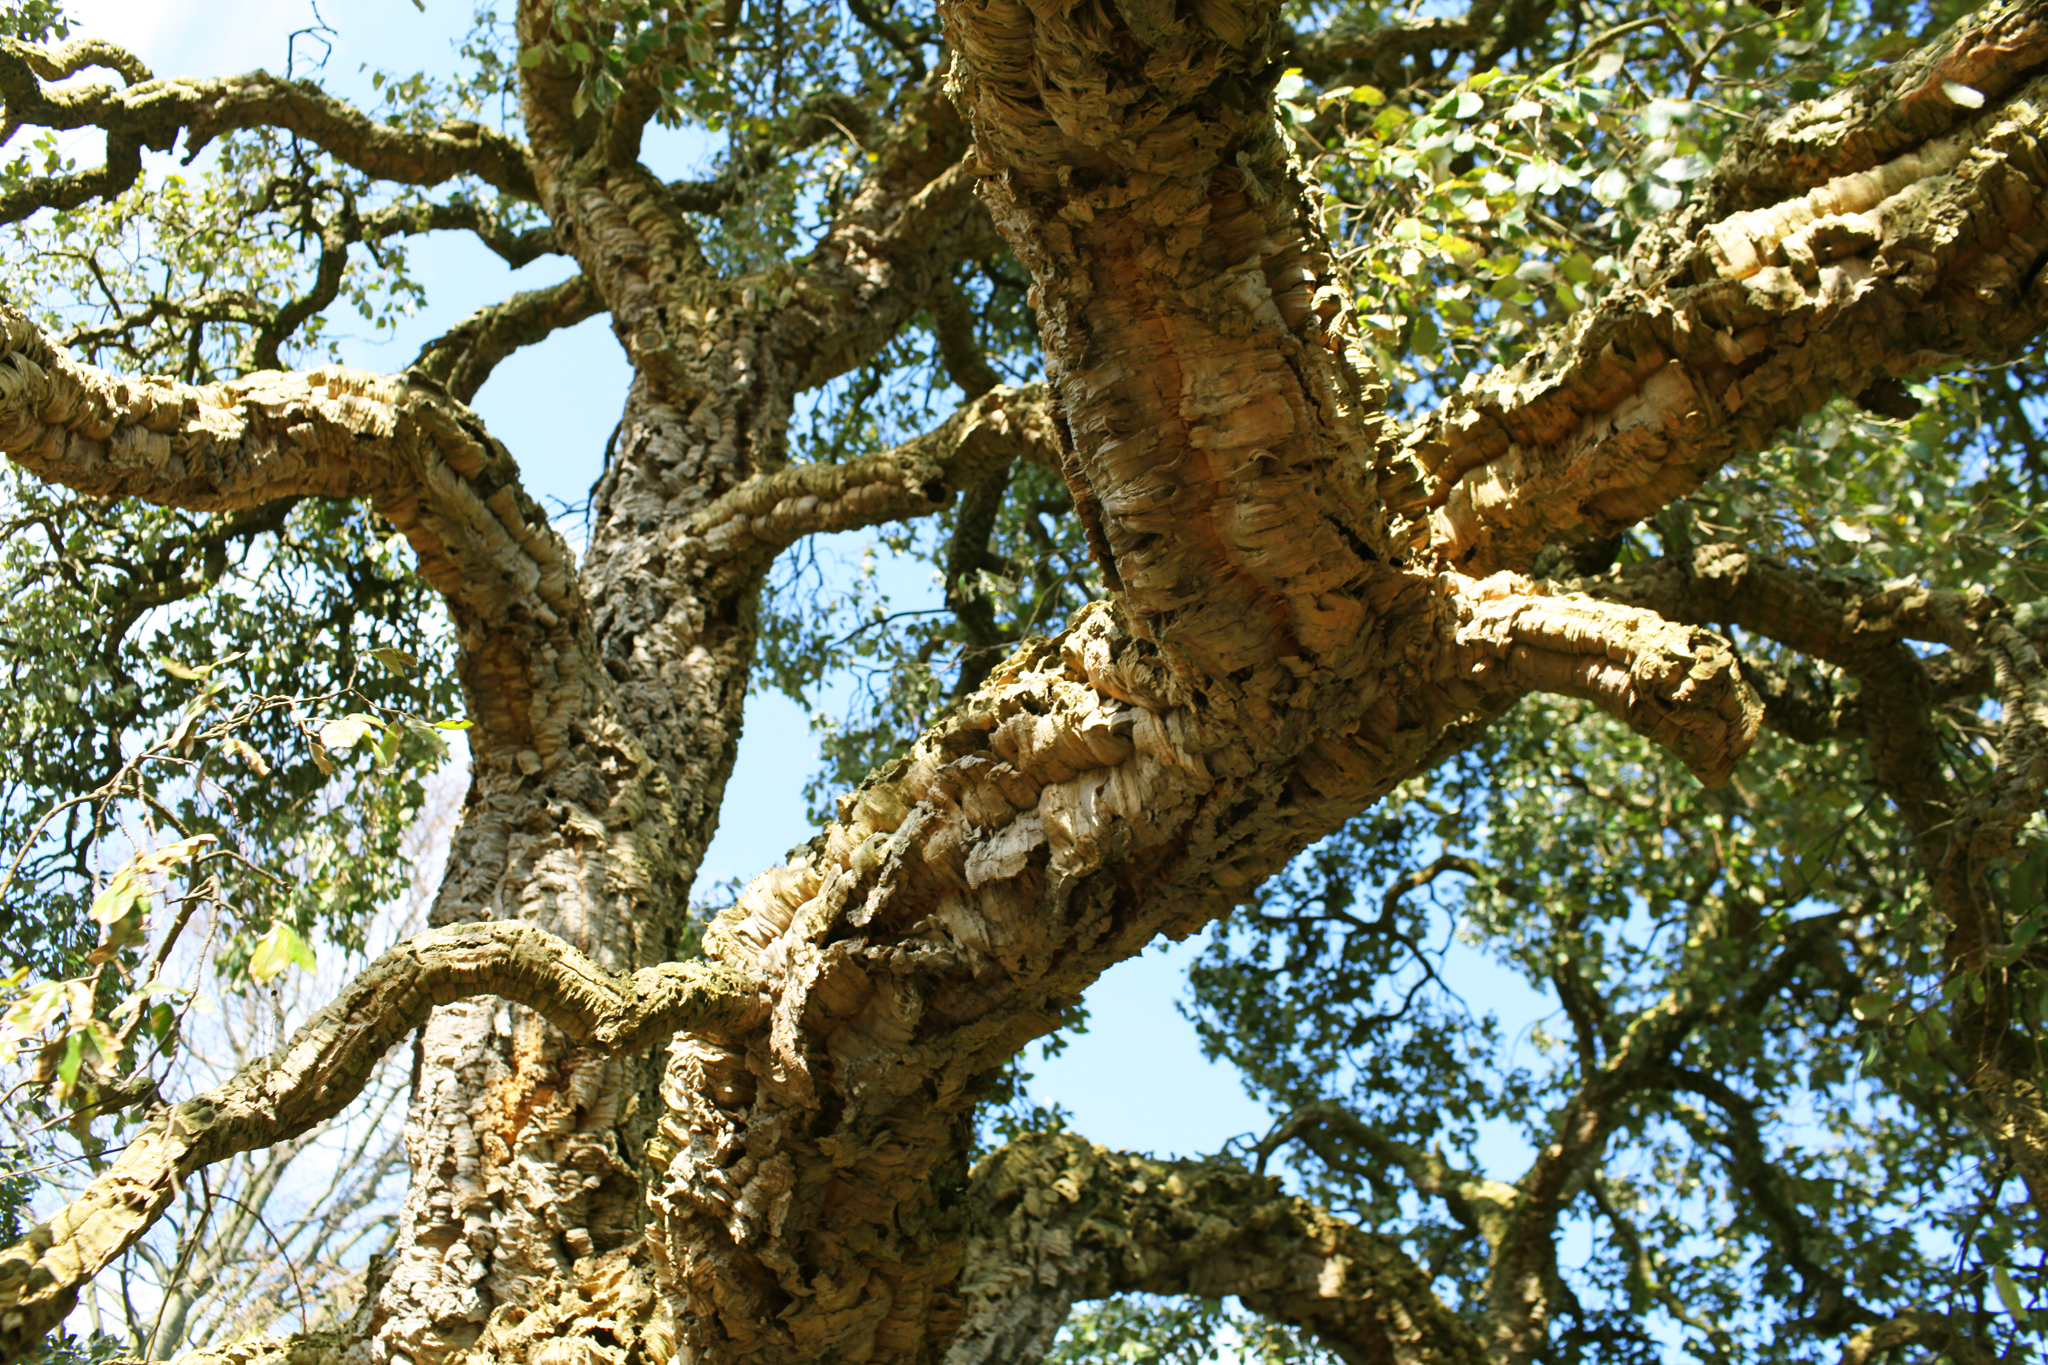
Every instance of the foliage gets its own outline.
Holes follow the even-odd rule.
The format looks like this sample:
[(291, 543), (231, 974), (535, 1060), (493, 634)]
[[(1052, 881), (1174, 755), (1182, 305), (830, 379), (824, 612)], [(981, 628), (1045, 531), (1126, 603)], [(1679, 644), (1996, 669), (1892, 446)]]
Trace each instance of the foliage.
[[(1301, 1191), (1407, 1245), (1453, 1304), (1486, 1294), (1487, 1247), (1469, 1220), (1402, 1174), (1418, 1153), (1512, 1184), (1610, 1071), (1626, 1082), (1599, 1100), (1600, 1159), (1558, 1204), (1571, 1261), (1556, 1360), (1803, 1360), (1838, 1351), (1848, 1297), (1877, 1312), (1939, 1306), (1974, 1324), (1973, 1350), (2010, 1359), (2032, 1342), (2048, 1265), (1970, 1098), (1952, 1023), (1984, 983), (1951, 962), (1906, 831), (1854, 740), (1766, 738), (1727, 791), (1705, 792), (1659, 753), (1574, 702), (1530, 702), (1448, 763), (1309, 851), (1209, 940), (1189, 1005), (1211, 1053), (1234, 1064), (1280, 1125), (1230, 1158), (1273, 1161)], [(49, 1124), (93, 1158), (152, 1093), (207, 986), (234, 1000), (363, 944), (366, 924), (408, 884), (406, 835), (459, 704), (439, 606), (367, 511), (311, 501), (216, 517), (99, 503), (48, 491), (10, 468), (0, 489), (0, 733), (15, 739), (0, 772), (0, 970), (8, 974), (0, 1049), (19, 1045), (29, 1084), (9, 1097), (18, 1172), (52, 1152)], [(1741, 121), (1896, 55), (1962, 7), (1815, 0), (1793, 9), (1678, 0), (1662, 5), (1494, 5), (1491, 37), (1361, 63), (1305, 52), (1279, 80), (1280, 108), (1398, 408), (1413, 409), (1526, 352), (1537, 336), (1619, 279), (1641, 226), (1682, 202)], [(227, 136), (201, 165), (150, 176), (112, 203), (39, 216), (7, 230), (0, 285), (89, 361), (203, 381), (332, 357), (343, 325), (394, 333), (423, 296), (405, 249), (450, 204), (500, 249), (540, 216), (472, 185), (438, 197), (376, 185), (283, 133)], [(495, 14), (480, 13), (455, 81), (379, 72), (377, 118), (418, 129), (455, 117), (504, 121), (517, 70), (559, 60), (575, 68), (578, 112), (651, 99), (663, 122), (723, 140), (708, 174), (729, 192), (699, 217), (705, 255), (743, 289), (783, 291), (875, 155), (873, 139), (940, 59), (929, 6), (654, 6), (561, 0), (549, 42), (520, 54)], [(1877, 415), (1842, 401), (1595, 557), (1545, 566), (1561, 579), (1725, 539), (1813, 568), (1996, 592), (2038, 633), (2048, 585), (2048, 450), (2039, 433), (2046, 366), (2034, 356), (2002, 371), (1929, 377)], [(1050, 631), (1103, 588), (1062, 483), (1042, 468), (1015, 468), (986, 527), (964, 510), (803, 548), (779, 566), (758, 606), (760, 678), (813, 708), (823, 759), (807, 795), (820, 820), (833, 794), (897, 755), (1019, 638)], [(929, 314), (800, 411), (788, 444), (793, 462), (850, 462), (934, 425), (965, 391)], [(1313, 1347), (1226, 1304), (1135, 1299), (1085, 1309), (1055, 1352), (1060, 1362), (1195, 1361), (1225, 1336), (1254, 1360), (1312, 1359)], [(2048, 1020), (2037, 949), (2048, 840), (2038, 821), (1991, 891), (2014, 930), (1991, 965), (2031, 1047)], [(1020, 267), (1000, 252), (951, 280), (972, 320), (970, 347), (1006, 383), (1036, 376), (1036, 336)], [(1856, 703), (1852, 681), (1760, 638), (1737, 638), (1752, 674), (1828, 713)], [(1936, 711), (1952, 780), (1982, 783), (1995, 706), (1965, 692)], [(1344, 38), (1410, 22), (1408, 9), (1350, 3), (1294, 6), (1303, 34)], [(1060, 1122), (1012, 1074), (993, 1097), (995, 1136)], [(48, 138), (0, 165), (0, 189), (73, 168)], [(38, 0), (0, 15), (12, 37), (64, 36), (62, 15)], [(0, 1242), (29, 1186), (0, 1175)]]

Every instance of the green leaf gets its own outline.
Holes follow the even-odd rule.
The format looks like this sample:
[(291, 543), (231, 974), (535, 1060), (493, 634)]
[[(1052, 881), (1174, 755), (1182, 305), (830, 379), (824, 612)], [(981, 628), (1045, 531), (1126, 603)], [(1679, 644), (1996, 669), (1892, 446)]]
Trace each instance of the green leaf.
[(1410, 338), (1410, 349), (1415, 353), (1428, 356), (1435, 356), (1440, 346), (1440, 337), (1436, 323), (1430, 315), (1426, 313), (1417, 317)]
[(72, 1032), (65, 1041), (62, 1054), (56, 1069), (60, 1095), (66, 1095), (75, 1087), (83, 1059), (84, 1037), (83, 1032)]
[(1363, 104), (1373, 108), (1382, 105), (1386, 102), (1386, 96), (1379, 88), (1369, 85), (1358, 85), (1351, 90), (1348, 97), (1351, 102)]
[(149, 894), (148, 882), (131, 866), (125, 866), (118, 870), (108, 884), (94, 899), (89, 910), (90, 917), (104, 927), (126, 917), (139, 906), (146, 907)]
[(392, 647), (381, 647), (371, 651), (372, 657), (394, 673), (403, 674), (418, 668), (420, 662), (417, 656), (405, 650)]
[(66, 996), (62, 983), (44, 982), (33, 987), (14, 1003), (0, 1019), (0, 1046), (10, 1045), (14, 1042), (40, 1034), (64, 1007)]
[(344, 717), (329, 721), (319, 731), (319, 743), (328, 750), (347, 750), (370, 734), (381, 734), (385, 726), (375, 717), (360, 713), (352, 713)]
[(2030, 1314), (2020, 1290), (2004, 1266), (1993, 1266), (1990, 1273), (1996, 1291), (2008, 1311), (2019, 1323), (2024, 1324), (2029, 1320)]
[(310, 945), (289, 925), (279, 922), (259, 938), (249, 958), (247, 969), (250, 977), (260, 984), (266, 983), (295, 962), (309, 973), (315, 968), (315, 957)]

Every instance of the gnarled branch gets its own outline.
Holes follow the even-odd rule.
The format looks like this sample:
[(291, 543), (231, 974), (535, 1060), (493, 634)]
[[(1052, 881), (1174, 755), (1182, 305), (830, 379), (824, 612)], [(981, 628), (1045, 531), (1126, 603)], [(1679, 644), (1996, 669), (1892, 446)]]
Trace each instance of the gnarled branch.
[(500, 303), (483, 307), (425, 346), (409, 368), (410, 372), (437, 380), (458, 402), (469, 403), (500, 362), (521, 348), (538, 343), (557, 331), (580, 323), (598, 314), (602, 305), (586, 276), (579, 274), (555, 285), (521, 292)]
[(712, 558), (730, 560), (748, 572), (758, 572), (776, 554), (806, 535), (851, 529), (927, 513), (947, 504), (957, 490), (974, 484), (1018, 458), (1056, 467), (1060, 454), (1041, 385), (996, 388), (960, 408), (940, 426), (897, 447), (843, 464), (808, 464), (757, 476), (703, 509), (692, 519), (691, 530), (702, 537)]
[(1616, 605), (1585, 596), (1551, 597), (1537, 583), (1502, 573), (1472, 586), (1459, 602), (1465, 618), (1458, 635), (1468, 654), (1467, 677), (1482, 682), (1498, 670), (1522, 690), (1585, 698), (1678, 756), (1707, 786), (1725, 784), (1760, 728), (1763, 706), (1742, 678), (1731, 647), (1706, 629), (1675, 624), (1650, 611), (1615, 610)]
[(478, 726), (477, 741), (546, 756), (567, 742), (568, 715), (536, 702), (536, 688), (561, 687), (569, 670), (538, 651), (578, 654), (582, 610), (567, 548), (519, 486), (516, 465), (470, 411), (424, 383), (336, 368), (297, 373), (261, 372), (220, 384), (192, 386), (154, 378), (125, 378), (73, 361), (54, 348), (25, 316), (0, 306), (0, 451), (47, 481), (101, 497), (129, 496), (199, 511), (237, 510), (300, 496), (364, 498), (405, 534), (417, 553), (422, 574), (447, 597), (464, 645), (459, 662)]
[[(2048, 77), (2019, 82), (2048, 40), (2043, 7), (2027, 3), (2001, 11), (1996, 44), (1981, 43), (1983, 19), (1967, 20), (1906, 89), (1889, 86), (1797, 116), (1878, 161), (1816, 164), (1818, 180), (1777, 183), (1772, 201), (1737, 211), (1756, 196), (1703, 181), (1699, 203), (1647, 232), (1629, 259), (1623, 281), (1538, 353), (1463, 390), (1414, 429), (1405, 446), (1426, 477), (1403, 508), (1422, 517), (1413, 533), (1446, 561), (1479, 573), (1527, 566), (1549, 541), (1595, 541), (1635, 522), (1828, 399), (1936, 365), (2009, 357), (2048, 320), (2048, 292), (2037, 286), (2037, 264), (2048, 251), (2048, 167), (2039, 143), (2048, 130)], [(1946, 70), (1964, 70), (2006, 98), (1972, 116), (1942, 93)], [(1743, 162), (1722, 173), (1740, 181)]]
[(743, 1028), (761, 1009), (754, 983), (729, 970), (703, 963), (672, 963), (627, 974), (608, 972), (563, 941), (528, 923), (490, 923), (433, 929), (385, 953), (275, 1052), (212, 1091), (159, 1112), (81, 1195), (0, 1255), (0, 1362), (14, 1362), (71, 1310), (80, 1288), (154, 1224), (186, 1177), (228, 1156), (290, 1139), (335, 1115), (361, 1091), (376, 1060), (424, 1023), (433, 1007), (481, 995), (496, 995), (531, 1007), (586, 1046), (607, 1054), (645, 1048), (683, 1028)]
[(1168, 1161), (1103, 1149), (1065, 1134), (1021, 1137), (983, 1161), (972, 1176), (968, 1197), (973, 1213), (963, 1285), (969, 1316), (945, 1358), (946, 1365), (1001, 1365), (1038, 1359), (1076, 1301), (1124, 1293), (1235, 1295), (1256, 1312), (1304, 1328), (1346, 1361), (1444, 1365), (1485, 1360), (1479, 1340), (1434, 1294), (1424, 1273), (1391, 1238), (1367, 1232), (1279, 1189), (1279, 1181), (1216, 1162)]
[[(535, 200), (538, 193), (527, 151), (516, 139), (468, 120), (451, 120), (430, 131), (414, 132), (382, 124), (308, 82), (286, 81), (263, 72), (223, 78), (152, 80), (120, 89), (100, 83), (73, 90), (47, 88), (40, 71), (61, 68), (57, 55), (12, 39), (0, 46), (0, 93), (10, 125), (58, 129), (97, 128), (107, 133), (107, 162), (79, 175), (35, 178), (0, 199), (0, 222), (15, 222), (42, 207), (74, 207), (91, 199), (111, 197), (135, 183), (141, 147), (167, 152), (182, 132), (189, 159), (220, 133), (270, 126), (308, 138), (343, 163), (381, 180), (431, 186), (468, 174), (515, 198)], [(95, 63), (123, 70), (123, 60), (142, 68), (112, 44), (97, 43)]]

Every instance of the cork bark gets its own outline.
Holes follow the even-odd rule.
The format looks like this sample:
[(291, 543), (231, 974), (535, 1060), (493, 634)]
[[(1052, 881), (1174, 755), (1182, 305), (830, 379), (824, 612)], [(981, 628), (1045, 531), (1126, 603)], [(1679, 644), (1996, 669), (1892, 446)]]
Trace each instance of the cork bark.
[[(402, 1246), (361, 1341), (247, 1348), (244, 1355), (570, 1365), (1004, 1359), (994, 1334), (1036, 1343), (1075, 1297), (1134, 1288), (1232, 1292), (1363, 1359), (1528, 1358), (1541, 1347), (1547, 1223), (1533, 1223), (1475, 1327), (1451, 1316), (1394, 1248), (1248, 1180), (1053, 1144), (969, 1172), (976, 1097), (1110, 965), (1222, 914), (1287, 861), (1531, 690), (1585, 697), (1675, 753), (1706, 783), (1726, 781), (1765, 715), (1725, 640), (1654, 603), (1558, 590), (1523, 576), (1546, 546), (1601, 536), (1648, 514), (1834, 394), (1935, 364), (2010, 355), (2041, 327), (2048, 228), (2041, 6), (2005, 6), (1878, 87), (1774, 124), (1632, 257), (1629, 279), (1523, 363), (1470, 386), (1407, 435), (1395, 433), (1269, 99), (1287, 32), (1265, 0), (1098, 6), (959, 0), (942, 6), (953, 66), (909, 96), (861, 189), (785, 291), (712, 277), (681, 201), (640, 163), (628, 111), (579, 110), (553, 57), (520, 71), (526, 145), (451, 129), (390, 139), (311, 98), (255, 83), (92, 88), (58, 111), (146, 146), (166, 128), (266, 119), (415, 184), (455, 167), (538, 202), (582, 272), (572, 288), (476, 324), (479, 337), (515, 338), (523, 320), (605, 311), (635, 372), (580, 566), (520, 492), (512, 462), (456, 399), (472, 386), (455, 360), (399, 381), (341, 371), (260, 375), (203, 390), (107, 375), (61, 358), (18, 314), (0, 314), (0, 448), (43, 478), (89, 492), (216, 509), (288, 493), (365, 498), (407, 534), (452, 610), (476, 738), (472, 786), (433, 921), (445, 939), (514, 923), (578, 953), (577, 981), (674, 974), (689, 886), (717, 820), (751, 667), (753, 594), (772, 554), (802, 535), (928, 511), (1022, 457), (1061, 470), (1112, 594), (1004, 661), (787, 865), (762, 874), (704, 939), (719, 1019), (663, 1014), (672, 1047), (633, 1046), (501, 971), (426, 992)], [(798, 394), (859, 363), (1000, 238), (1030, 270), (1048, 367), (1044, 391), (988, 390), (920, 443), (850, 466), (788, 469), (784, 438)], [(28, 1310), (94, 1268), (71, 1211), (0, 1260), (0, 1324), (10, 1357), (40, 1329)], [(1002, 1268), (1023, 1246), (1049, 1266), (1039, 1299)], [(152, 1191), (206, 1159), (203, 1142), (153, 1161)], [(1934, 101), (1958, 66), (1987, 97), (1981, 110)], [(10, 56), (8, 93), (75, 59)], [(555, 7), (521, 6), (522, 42), (538, 45)], [(286, 1122), (252, 1108), (247, 1141)]]

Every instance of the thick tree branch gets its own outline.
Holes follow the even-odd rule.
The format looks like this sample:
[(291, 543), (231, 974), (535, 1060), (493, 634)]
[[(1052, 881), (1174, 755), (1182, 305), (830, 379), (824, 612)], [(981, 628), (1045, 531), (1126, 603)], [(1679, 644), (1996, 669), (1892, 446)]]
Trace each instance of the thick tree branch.
[(253, 508), (290, 496), (364, 498), (406, 535), (418, 555), (421, 573), (447, 597), (464, 646), (459, 660), (481, 746), (546, 757), (568, 742), (566, 699), (540, 704), (546, 688), (579, 687), (564, 662), (581, 653), (582, 610), (567, 548), (518, 485), (516, 465), (468, 410), (424, 384), (335, 368), (296, 374), (261, 372), (219, 385), (189, 386), (152, 378), (128, 379), (76, 363), (54, 349), (22, 314), (0, 307), (0, 450), (42, 479), (100, 497), (129, 496), (203, 512)]
[[(1821, 403), (1931, 366), (2009, 357), (2048, 320), (2048, 294), (2037, 286), (2038, 265), (2048, 248), (2048, 162), (2037, 145), (2048, 129), (2048, 77), (2022, 81), (2043, 44), (2043, 7), (2030, 3), (2002, 11), (2000, 41), (1986, 45), (1969, 20), (1914, 85), (1835, 103), (1823, 121), (1832, 140), (1877, 149), (1884, 159), (1812, 186), (1787, 183), (1776, 201), (1710, 218), (1709, 206), (1743, 197), (1705, 181), (1699, 203), (1648, 232), (1631, 255), (1623, 284), (1574, 319), (1543, 351), (1462, 391), (1412, 431), (1404, 447), (1426, 476), (1401, 508), (1422, 517), (1413, 534), (1444, 560), (1476, 573), (1528, 565), (1549, 541), (1594, 541), (1638, 520)], [(1965, 119), (1959, 106), (1934, 116), (1947, 70), (1960, 60), (1985, 85), (2012, 93)]]
[(1105, 1151), (1071, 1134), (1020, 1137), (976, 1167), (967, 1197), (973, 1211), (963, 1285), (969, 1316), (945, 1358), (946, 1365), (1010, 1365), (1039, 1359), (1074, 1302), (1124, 1293), (1235, 1295), (1256, 1312), (1303, 1328), (1345, 1362), (1473, 1363), (1487, 1359), (1478, 1339), (1434, 1294), (1425, 1275), (1392, 1239), (1362, 1230), (1279, 1190), (1278, 1181), (1214, 1162), (1168, 1161)]
[(1717, 220), (1737, 211), (1766, 207), (1843, 176), (1870, 170), (1958, 128), (1971, 118), (1971, 109), (1949, 95), (1950, 82), (1975, 91), (1989, 102), (2001, 100), (2048, 63), (2048, 24), (2039, 5), (2008, 0), (1980, 7), (1937, 40), (1903, 55), (1852, 85), (1761, 122), (1729, 144), (1713, 177), (1704, 186), (1703, 218)]
[[(343, 163), (376, 178), (405, 184), (434, 185), (468, 174), (515, 198), (534, 200), (538, 193), (525, 147), (512, 138), (469, 121), (452, 120), (429, 132), (411, 132), (379, 122), (306, 82), (284, 81), (263, 72), (227, 78), (151, 80), (122, 89), (100, 84), (67, 91), (44, 86), (37, 66), (52, 67), (54, 55), (12, 39), (0, 47), (0, 94), (10, 126), (101, 129), (107, 133), (108, 159), (103, 167), (80, 175), (32, 180), (0, 200), (0, 222), (18, 221), (41, 207), (74, 207), (90, 199), (111, 197), (135, 182), (141, 147), (167, 152), (182, 132), (189, 160), (217, 135), (250, 128), (273, 127), (308, 138)], [(119, 60), (111, 43), (98, 45), (106, 51), (96, 64), (113, 65)]]
[(1538, 585), (1508, 573), (1477, 583), (1464, 600), (1469, 613), (1459, 632), (1470, 658), (1467, 677), (1481, 682), (1498, 669), (1522, 691), (1540, 691), (1588, 700), (1677, 755), (1709, 787), (1724, 784), (1761, 725), (1762, 705), (1742, 678), (1731, 647), (1709, 631), (1672, 623), (1647, 610), (1616, 614), (1610, 604), (1585, 596), (1547, 597)]
[(157, 1114), (82, 1195), (0, 1255), (0, 1362), (14, 1362), (71, 1310), (81, 1286), (149, 1229), (191, 1173), (228, 1156), (290, 1139), (340, 1112), (362, 1089), (376, 1060), (423, 1025), (434, 1006), (491, 994), (531, 1007), (585, 1046), (606, 1054), (647, 1048), (679, 1030), (743, 1028), (761, 1008), (754, 983), (713, 965), (675, 962), (629, 974), (608, 972), (566, 943), (529, 924), (450, 926), (420, 935), (380, 957), (277, 1051), (216, 1089)]

